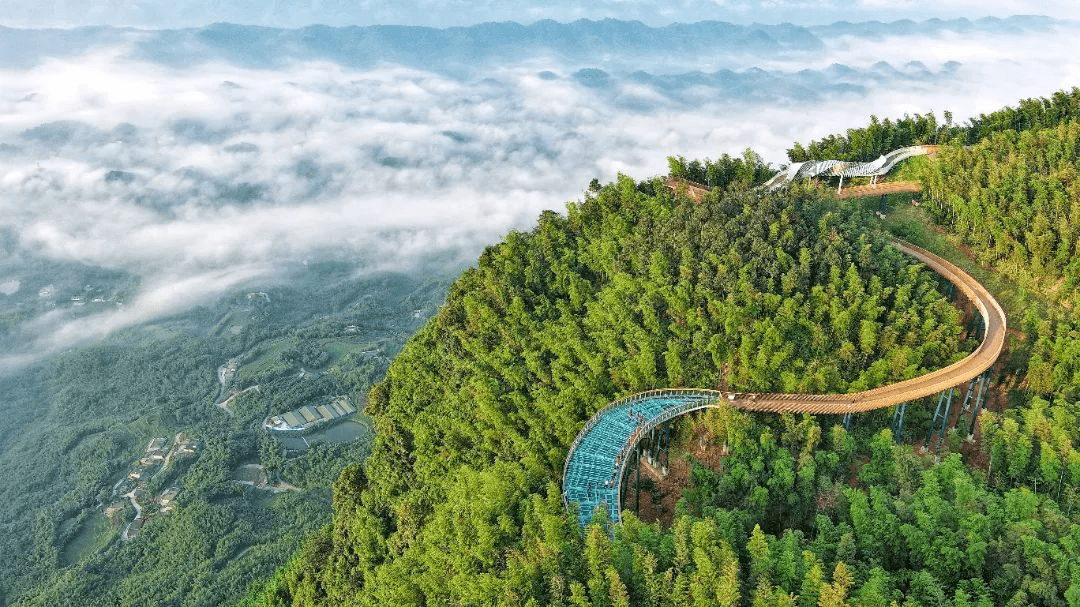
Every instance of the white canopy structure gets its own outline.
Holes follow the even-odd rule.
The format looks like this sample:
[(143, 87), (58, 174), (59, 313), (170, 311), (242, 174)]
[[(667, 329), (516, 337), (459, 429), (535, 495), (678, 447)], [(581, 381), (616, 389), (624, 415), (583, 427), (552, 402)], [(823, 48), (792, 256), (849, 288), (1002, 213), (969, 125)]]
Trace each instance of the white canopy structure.
[(897, 149), (870, 162), (853, 162), (834, 160), (812, 161), (795, 163), (780, 172), (760, 187), (772, 192), (798, 179), (823, 176), (856, 177), (875, 177), (887, 174), (900, 162), (911, 157), (931, 154), (931, 149), (926, 146), (912, 146)]

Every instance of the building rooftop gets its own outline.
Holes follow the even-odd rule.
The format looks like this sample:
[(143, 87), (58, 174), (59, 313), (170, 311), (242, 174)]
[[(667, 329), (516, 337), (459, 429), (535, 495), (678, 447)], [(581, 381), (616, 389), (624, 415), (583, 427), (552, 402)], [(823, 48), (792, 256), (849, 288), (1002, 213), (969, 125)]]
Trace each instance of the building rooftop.
[(297, 415), (295, 411), (290, 411), (285, 413), (281, 416), (288, 424), (294, 428), (298, 428), (304, 425), (304, 423)]

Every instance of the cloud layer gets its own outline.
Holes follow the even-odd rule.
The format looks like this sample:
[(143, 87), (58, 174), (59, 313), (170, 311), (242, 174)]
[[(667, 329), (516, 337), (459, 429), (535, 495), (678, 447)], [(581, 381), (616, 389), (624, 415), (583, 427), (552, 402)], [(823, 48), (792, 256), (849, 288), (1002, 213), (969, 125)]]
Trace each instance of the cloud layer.
[[(845, 26), (730, 30), (761, 48), (716, 43), (716, 25), (682, 28), (682, 45), (698, 52), (672, 51), (672, 30), (644, 30), (651, 42), (619, 42), (644, 26), (619, 23), (548, 25), (549, 41), (533, 36), (528, 54), (499, 53), (525, 34), (485, 29), (453, 34), (465, 42), (439, 56), (424, 53), (423, 31), (405, 31), (387, 42), (385, 32), (235, 28), (172, 32), (0, 32), (0, 44), (23, 49), (0, 72), (0, 330), (27, 347), (0, 362), (2, 368), (129, 326), (180, 312), (224, 293), (284, 279), (308, 259), (347, 259), (363, 272), (408, 268), (437, 259), (460, 267), (511, 228), (527, 229), (542, 209), (562, 210), (565, 200), (578, 198), (590, 179), (610, 180), (620, 171), (641, 179), (666, 171), (665, 156), (714, 157), (752, 147), (778, 165), (790, 144), (860, 125), (869, 117), (950, 109), (958, 120), (1075, 84), (1080, 73), (1075, 26), (1041, 20), (975, 22)], [(128, 285), (120, 298), (97, 307), (75, 300), (88, 285), (52, 285), (48, 272), (28, 272), (30, 262), (108, 271)], [(64, 35), (79, 35), (81, 46), (56, 41)]]

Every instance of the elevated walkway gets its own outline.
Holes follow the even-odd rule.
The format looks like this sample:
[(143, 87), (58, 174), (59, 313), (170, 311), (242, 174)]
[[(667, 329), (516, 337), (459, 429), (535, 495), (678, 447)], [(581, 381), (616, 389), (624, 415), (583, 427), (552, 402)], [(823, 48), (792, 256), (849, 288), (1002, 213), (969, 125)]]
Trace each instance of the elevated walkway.
[(873, 389), (849, 394), (826, 394), (814, 395), (771, 393), (763, 394), (735, 393), (693, 389), (664, 389), (637, 394), (608, 404), (591, 418), (572, 443), (563, 470), (563, 499), (566, 504), (577, 503), (580, 524), (584, 526), (590, 522), (595, 508), (603, 504), (607, 507), (612, 521), (621, 522), (619, 498), (623, 474), (639, 440), (661, 424), (688, 412), (718, 406), (722, 402), (741, 410), (776, 413), (847, 414), (864, 412), (896, 405), (935, 394), (974, 379), (993, 365), (1003, 348), (1006, 334), (1006, 318), (1003, 309), (993, 296), (971, 276), (951, 263), (921, 248), (895, 240), (893, 246), (925, 263), (956, 286), (978, 309), (986, 328), (982, 341), (976, 350), (961, 361), (918, 377)]
[[(872, 183), (838, 191), (838, 196), (842, 198), (902, 192), (918, 192), (922, 188), (918, 182), (903, 181), (878, 184), (876, 178), (888, 174), (898, 163), (915, 156), (923, 156), (936, 157), (938, 145), (922, 145), (900, 148), (882, 156), (873, 161), (864, 163), (834, 160), (814, 161), (792, 164), (758, 187), (762, 190), (772, 192), (789, 185), (795, 180), (823, 176), (828, 177), (833, 176), (846, 177), (872, 177)], [(700, 204), (711, 187), (682, 178), (670, 176), (664, 179), (663, 184), (674, 192), (684, 194)]]
[(774, 191), (799, 179), (821, 176), (826, 177), (876, 177), (885, 175), (895, 167), (899, 162), (915, 156), (936, 154), (937, 146), (927, 146), (922, 145), (900, 148), (869, 162), (853, 162), (834, 160), (813, 161), (794, 163), (761, 186), (765, 191)]

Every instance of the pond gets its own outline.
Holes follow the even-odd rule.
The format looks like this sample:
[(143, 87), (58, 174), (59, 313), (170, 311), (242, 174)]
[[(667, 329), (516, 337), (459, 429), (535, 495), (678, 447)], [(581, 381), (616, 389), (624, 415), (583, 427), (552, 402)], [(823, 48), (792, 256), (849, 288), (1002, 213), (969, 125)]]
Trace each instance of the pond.
[(308, 449), (309, 445), (302, 436), (292, 434), (288, 434), (276, 432), (272, 432), (271, 435), (289, 451), (303, 451)]
[(347, 420), (308, 435), (307, 438), (310, 443), (333, 443), (337, 444), (351, 442), (370, 435), (369, 428), (352, 420)]

